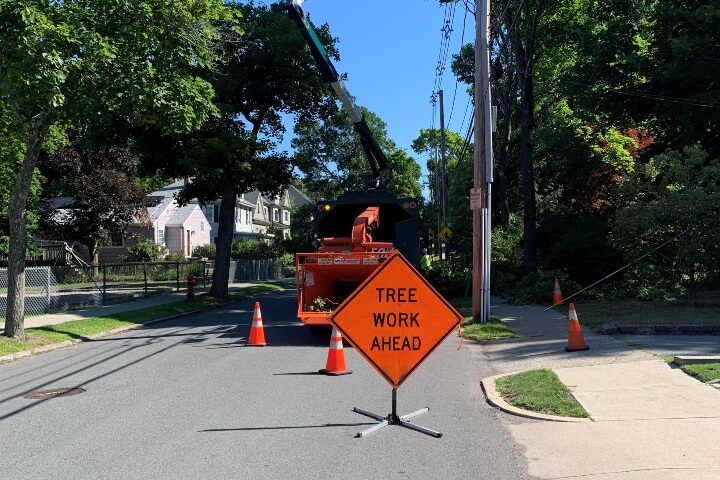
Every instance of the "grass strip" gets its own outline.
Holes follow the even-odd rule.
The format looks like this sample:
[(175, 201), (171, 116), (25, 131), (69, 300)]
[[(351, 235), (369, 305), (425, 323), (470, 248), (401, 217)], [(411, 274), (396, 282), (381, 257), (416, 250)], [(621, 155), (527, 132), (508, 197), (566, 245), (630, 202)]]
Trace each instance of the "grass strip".
[(229, 301), (203, 295), (199, 295), (191, 302), (183, 300), (158, 306), (79, 320), (75, 320), (58, 324), (26, 329), (26, 341), (22, 342), (12, 338), (0, 336), (0, 356), (31, 350), (42, 346), (65, 341), (74, 341), (86, 339), (91, 336), (111, 331), (123, 327), (143, 324), (161, 319), (188, 313), (213, 309), (226, 303), (282, 289), (280, 286), (272, 284), (260, 284), (229, 291)]
[(500, 339), (515, 338), (514, 333), (495, 315), (491, 315), (490, 321), (484, 323), (474, 322), (471, 316), (464, 317), (465, 319), (462, 325), (461, 332), (461, 336), (466, 339), (477, 341), (486, 341)]
[[(491, 314), (488, 322), (484, 323), (474, 322), (471, 315), (465, 315), (460, 333), (461, 338), (477, 341), (486, 341), (498, 339), (515, 338), (514, 334), (500, 319), (497, 315)], [(472, 297), (460, 297), (449, 301), (453, 307), (465, 313), (472, 308)]]
[(573, 397), (570, 391), (562, 383), (553, 371), (546, 369), (540, 369), (520, 373), (496, 379), (496, 388), (498, 392), (509, 404), (519, 408), (551, 415), (582, 418), (586, 418), (590, 416)]
[(702, 363), (698, 364), (690, 364), (681, 366), (682, 371), (704, 383), (706, 383), (720, 379), (720, 363)]

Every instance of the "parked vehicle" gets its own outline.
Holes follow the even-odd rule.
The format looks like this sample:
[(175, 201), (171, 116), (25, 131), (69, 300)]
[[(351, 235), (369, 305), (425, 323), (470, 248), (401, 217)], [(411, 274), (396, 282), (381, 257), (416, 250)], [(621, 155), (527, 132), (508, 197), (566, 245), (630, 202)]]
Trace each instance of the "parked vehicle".
[(316, 202), (316, 252), (296, 254), (298, 305), (298, 316), (307, 326), (330, 325), (329, 312), (343, 301), (367, 278), (377, 269), (392, 251), (398, 250), (414, 265), (418, 266), (420, 253), (418, 201), (412, 198), (397, 198), (385, 189), (392, 176), (387, 159), (374, 138), (364, 118), (334, 67), (301, 6), (302, 0), (284, 0), (271, 6), (274, 11), (286, 14), (294, 21), (308, 44), (321, 73), (323, 80), (330, 83), (350, 117), (372, 172), (365, 175), (364, 191), (346, 192), (335, 200)]

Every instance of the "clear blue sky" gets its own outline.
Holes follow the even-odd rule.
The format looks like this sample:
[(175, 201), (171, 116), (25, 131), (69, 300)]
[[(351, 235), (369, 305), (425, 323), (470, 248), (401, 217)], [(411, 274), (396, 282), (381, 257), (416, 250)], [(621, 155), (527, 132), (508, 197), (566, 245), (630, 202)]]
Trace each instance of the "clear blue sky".
[[(461, 44), (474, 43), (475, 21), (472, 12), (466, 12), (463, 2), (442, 4), (435, 0), (307, 0), (301, 5), (315, 26), (328, 23), (332, 35), (337, 38), (341, 61), (334, 63), (337, 72), (348, 75), (346, 86), (358, 104), (375, 113), (387, 124), (388, 137), (417, 161), (426, 175), (427, 156), (416, 155), (411, 148), (412, 141), (417, 138), (422, 128), (440, 128), (440, 104), (431, 105), (431, 94), (443, 89), (446, 128), (465, 136), (471, 119), (472, 111), (466, 85), (457, 82), (450, 68), (453, 54), (458, 54)], [(290, 127), (281, 148), (288, 148), (292, 132)], [(438, 65), (444, 65), (444, 71), (438, 72)], [(262, 0), (267, 5), (275, 2), (271, 0)]]

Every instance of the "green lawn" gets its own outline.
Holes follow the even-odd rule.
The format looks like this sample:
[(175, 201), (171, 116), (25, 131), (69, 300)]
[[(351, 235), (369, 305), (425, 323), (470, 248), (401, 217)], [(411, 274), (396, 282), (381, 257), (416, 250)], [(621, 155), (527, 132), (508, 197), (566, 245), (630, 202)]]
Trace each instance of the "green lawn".
[[(0, 335), (0, 356), (31, 350), (42, 346), (65, 341), (74, 341), (86, 339), (90, 336), (107, 332), (123, 327), (143, 324), (157, 320), (191, 312), (207, 310), (223, 305), (227, 302), (205, 295), (198, 295), (192, 303), (183, 300), (159, 306), (119, 313), (101, 317), (96, 317), (37, 328), (26, 329), (26, 341), (22, 342)], [(279, 285), (267, 284), (260, 284), (229, 291), (229, 301), (236, 301), (244, 298), (282, 289)]]
[[(590, 301), (580, 300), (573, 303), (580, 323), (591, 328), (599, 328), (603, 323), (626, 324), (657, 324), (720, 325), (720, 292), (701, 292), (694, 301), (683, 299), (672, 301), (608, 301), (604, 300)], [(556, 307), (555, 310), (566, 315), (569, 307), (569, 302), (565, 302), (564, 306)]]
[(589, 417), (588, 412), (576, 401), (567, 387), (563, 385), (555, 373), (545, 369), (524, 372), (496, 379), (496, 388), (499, 394), (510, 404), (519, 408), (551, 415), (585, 418)]

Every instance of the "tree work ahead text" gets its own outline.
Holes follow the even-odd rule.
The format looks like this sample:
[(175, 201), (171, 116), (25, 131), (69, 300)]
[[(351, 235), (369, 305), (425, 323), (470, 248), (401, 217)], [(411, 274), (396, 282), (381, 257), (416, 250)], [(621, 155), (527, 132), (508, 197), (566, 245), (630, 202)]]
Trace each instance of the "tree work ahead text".
[[(419, 318), (420, 312), (394, 311), (390, 312), (373, 312), (374, 326), (378, 328), (383, 327), (398, 328), (409, 328), (420, 327)], [(374, 336), (370, 350), (386, 351), (419, 350), (422, 344), (420, 336), (396, 335), (387, 335), (383, 336)], [(383, 304), (417, 303), (417, 288), (404, 288), (376, 288), (378, 303)]]

